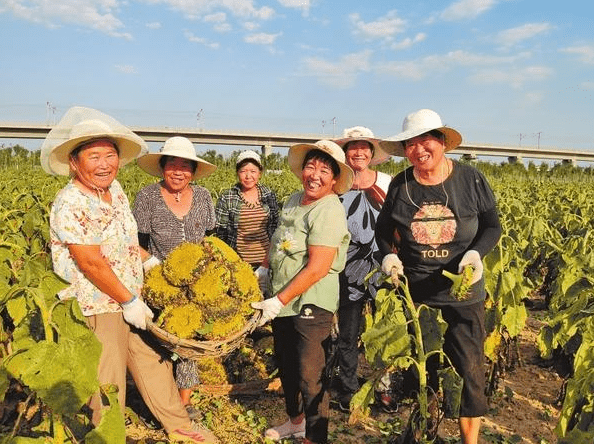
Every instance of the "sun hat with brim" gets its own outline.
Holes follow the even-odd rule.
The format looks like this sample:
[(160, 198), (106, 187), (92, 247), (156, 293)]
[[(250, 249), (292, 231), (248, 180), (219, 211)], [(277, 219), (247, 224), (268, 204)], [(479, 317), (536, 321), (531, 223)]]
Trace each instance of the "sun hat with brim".
[(353, 170), (345, 163), (345, 154), (341, 147), (334, 142), (329, 140), (321, 140), (311, 144), (307, 143), (303, 144), (297, 144), (290, 147), (288, 155), (288, 163), (293, 173), (300, 179), (303, 167), (303, 162), (307, 153), (312, 150), (316, 149), (328, 154), (337, 162), (340, 169), (340, 173), (332, 190), (338, 194), (342, 194), (350, 190), (353, 182), (354, 176)]
[(120, 167), (132, 161), (138, 156), (148, 151), (148, 146), (144, 140), (113, 118), (95, 109), (77, 106), (69, 109), (58, 123), (48, 134), (41, 147), (40, 159), (42, 167), (47, 173), (54, 175), (70, 175), (70, 155), (73, 150), (83, 144), (95, 140), (106, 139), (115, 143), (119, 151)]
[(216, 166), (205, 160), (200, 158), (196, 154), (195, 149), (191, 141), (185, 137), (179, 136), (175, 136), (166, 140), (159, 153), (150, 153), (138, 158), (137, 161), (139, 167), (152, 176), (163, 177), (163, 171), (159, 163), (162, 156), (168, 156), (181, 158), (191, 160), (197, 162), (197, 167), (192, 179), (198, 179), (206, 177), (216, 170)]
[(238, 165), (242, 162), (246, 160), (250, 160), (256, 163), (260, 169), (262, 168), (262, 164), (260, 155), (256, 152), (252, 150), (243, 150), (238, 156), (236, 160), (236, 165)]
[(450, 127), (443, 125), (440, 116), (434, 111), (427, 109), (422, 109), (408, 115), (404, 120), (402, 127), (402, 132), (394, 136), (389, 137), (380, 142), (381, 147), (390, 154), (405, 157), (404, 143), (405, 141), (436, 129), (444, 135), (444, 144), (446, 152), (454, 149), (460, 145), (462, 141), (462, 136), (458, 131)]
[(369, 165), (378, 165), (388, 160), (391, 155), (383, 150), (380, 145), (380, 139), (374, 137), (373, 132), (368, 128), (361, 126), (356, 126), (350, 128), (344, 129), (342, 138), (333, 140), (344, 150), (348, 143), (356, 141), (364, 141), (369, 143), (372, 147), (373, 154)]

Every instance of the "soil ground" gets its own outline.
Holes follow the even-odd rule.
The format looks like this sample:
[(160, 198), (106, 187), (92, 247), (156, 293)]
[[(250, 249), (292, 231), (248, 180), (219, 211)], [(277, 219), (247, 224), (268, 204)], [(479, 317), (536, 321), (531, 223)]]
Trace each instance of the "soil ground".
[[(500, 381), (497, 391), (490, 401), (490, 411), (482, 420), (481, 434), (479, 440), (480, 444), (494, 443), (507, 444), (517, 443), (536, 444), (552, 444), (558, 442), (554, 431), (559, 415), (559, 407), (556, 401), (563, 382), (554, 370), (541, 360), (536, 345), (536, 337), (543, 322), (539, 320), (544, 313), (537, 311), (531, 311), (525, 328), (519, 338), (519, 352), (524, 364), (507, 373)], [(343, 444), (360, 443), (389, 443), (389, 438), (379, 430), (397, 432), (403, 430), (408, 414), (408, 406), (402, 405), (396, 414), (388, 414), (372, 408), (372, 419), (378, 421), (368, 426), (348, 426), (348, 414), (332, 408), (330, 419), (330, 442)], [(259, 395), (233, 396), (233, 401), (247, 411), (253, 411), (257, 417), (264, 417), (269, 426), (286, 421), (283, 399), (277, 392), (264, 391)], [(139, 421), (132, 421), (127, 430), (129, 436), (127, 443), (149, 444), (167, 441), (162, 432), (145, 428)], [(441, 422), (438, 435), (446, 442), (452, 444), (459, 443), (457, 422), (446, 419)], [(230, 439), (228, 432), (214, 429), (222, 444), (243, 442), (236, 433)], [(244, 439), (246, 444), (265, 442), (255, 435)], [(221, 411), (213, 410), (212, 415), (224, 414), (228, 409), (221, 406)], [(286, 440), (285, 443), (297, 443), (299, 440)]]

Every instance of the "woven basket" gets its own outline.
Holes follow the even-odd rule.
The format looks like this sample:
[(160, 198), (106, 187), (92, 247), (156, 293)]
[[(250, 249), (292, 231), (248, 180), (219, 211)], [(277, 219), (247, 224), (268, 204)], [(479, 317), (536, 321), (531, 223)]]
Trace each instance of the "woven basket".
[(242, 329), (225, 338), (218, 340), (209, 340), (201, 341), (189, 339), (182, 339), (162, 329), (153, 323), (147, 321), (147, 330), (151, 332), (167, 349), (186, 359), (197, 359), (210, 356), (215, 357), (225, 356), (240, 346), (245, 336), (254, 331), (261, 317), (262, 312), (258, 309), (248, 321)]

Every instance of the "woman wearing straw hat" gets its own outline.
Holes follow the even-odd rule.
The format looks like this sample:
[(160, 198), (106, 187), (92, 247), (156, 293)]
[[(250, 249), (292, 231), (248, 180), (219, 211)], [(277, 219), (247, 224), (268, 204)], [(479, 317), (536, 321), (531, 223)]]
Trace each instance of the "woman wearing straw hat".
[[(358, 342), (361, 325), (363, 307), (368, 300), (375, 297), (379, 282), (365, 282), (366, 276), (381, 263), (381, 256), (375, 240), (375, 221), (383, 204), (392, 176), (369, 168), (385, 161), (391, 156), (380, 147), (380, 140), (374, 137), (372, 130), (362, 126), (344, 129), (343, 137), (335, 141), (345, 152), (346, 163), (354, 170), (354, 180), (351, 189), (342, 195), (340, 199), (346, 211), (347, 221), (351, 239), (347, 254), (345, 269), (340, 274), (340, 305), (338, 311), (337, 363), (339, 370), (340, 388), (338, 399), (338, 405), (341, 410), (348, 412), (350, 400), (359, 387), (357, 373), (359, 354)], [(385, 409), (392, 407), (386, 391), (380, 399)]]
[[(140, 298), (143, 276), (142, 259), (146, 260), (150, 255), (138, 245), (137, 227), (124, 191), (115, 178), (120, 166), (130, 162), (147, 150), (146, 142), (114, 119), (96, 110), (80, 107), (70, 109), (46, 138), (41, 149), (42, 167), (50, 174), (71, 175), (72, 179), (56, 196), (50, 212), (50, 226), (52, 257), (55, 272), (71, 284), (59, 293), (60, 298), (76, 298), (89, 325), (103, 346), (98, 369), (98, 379), (101, 384), (112, 383), (118, 386), (118, 399), (123, 412), (125, 407), (126, 385), (126, 371), (129, 370), (146, 404), (173, 440), (198, 443), (217, 442), (213, 435), (205, 430), (194, 430), (189, 417), (181, 402), (173, 377), (170, 363), (162, 360), (159, 354), (143, 341), (137, 330), (145, 330), (147, 319), (152, 319), (153, 313)], [(97, 425), (101, 418), (102, 399), (98, 394), (90, 400), (93, 424)]]
[[(484, 176), (476, 169), (447, 158), (444, 154), (460, 145), (462, 137), (458, 131), (442, 124), (440, 116), (432, 110), (423, 109), (408, 115), (404, 120), (402, 132), (381, 143), (383, 148), (395, 155), (406, 156), (412, 166), (395, 177), (390, 186), (386, 200), (377, 221), (376, 238), (383, 255), (382, 270), (392, 277), (405, 274), (414, 301), (441, 309), (443, 318), (448, 324), (443, 348), (464, 381), (461, 402), (459, 423), (463, 444), (477, 444), (481, 418), (487, 411), (484, 370), (483, 346), (485, 334), (484, 321), (484, 303), (485, 295), (482, 258), (495, 246), (502, 232), (493, 193)], [(443, 269), (459, 274), (465, 265), (472, 265), (474, 269), (470, 291), (459, 300), (450, 294), (452, 282), (441, 274)], [(430, 374), (434, 390), (437, 382), (433, 370)]]
[[(139, 158), (137, 162), (141, 169), (151, 175), (162, 178), (160, 182), (146, 186), (137, 193), (132, 212), (137, 220), (139, 244), (153, 255), (145, 267), (145, 271), (151, 264), (156, 264), (163, 260), (173, 249), (183, 242), (200, 242), (207, 231), (214, 229), (215, 217), (213, 202), (209, 192), (203, 187), (191, 184), (191, 181), (206, 177), (216, 170), (216, 166), (198, 157), (191, 141), (185, 137), (175, 136), (166, 140), (160, 152), (147, 154)], [(197, 419), (198, 413), (192, 405), (190, 399), (193, 387), (199, 383), (197, 365), (194, 360), (180, 359), (176, 366), (176, 380), (182, 400), (192, 419)]]
[(216, 235), (237, 251), (241, 258), (252, 265), (258, 277), (262, 291), (267, 293), (268, 269), (262, 266), (267, 256), (271, 237), (278, 224), (279, 208), (275, 193), (268, 187), (260, 183), (263, 167), (259, 154), (252, 150), (243, 150), (236, 159), (236, 171), (238, 182), (230, 189), (223, 191), (217, 202), (216, 209), (217, 222), (215, 231)]
[(298, 144), (290, 148), (288, 158), (289, 167), (301, 181), (304, 189), (288, 198), (282, 209), (279, 225), (272, 238), (269, 254), (270, 267), (272, 271), (272, 298), (251, 305), (262, 310), (261, 325), (272, 319), (275, 355), (285, 396), (285, 405), (289, 420), (282, 424), (267, 430), (265, 436), (275, 441), (290, 437), (305, 437), (305, 443), (326, 443), (328, 431), (328, 382), (324, 372), (326, 361), (325, 346), (329, 339), (333, 315), (338, 308), (339, 292), (338, 273), (343, 270), (350, 236), (348, 232), (344, 208), (337, 197), (350, 189), (354, 174), (345, 162), (344, 152), (332, 141), (322, 140), (312, 144)]

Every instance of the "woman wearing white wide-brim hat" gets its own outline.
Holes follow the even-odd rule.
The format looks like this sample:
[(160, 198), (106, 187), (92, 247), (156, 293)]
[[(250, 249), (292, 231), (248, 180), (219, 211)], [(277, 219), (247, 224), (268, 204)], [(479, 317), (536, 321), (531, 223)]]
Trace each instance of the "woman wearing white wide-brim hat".
[[(50, 174), (71, 175), (72, 179), (55, 197), (50, 213), (50, 227), (52, 258), (55, 272), (71, 284), (58, 294), (61, 299), (76, 298), (88, 324), (103, 346), (98, 364), (98, 379), (101, 384), (115, 384), (118, 388), (118, 399), (123, 415), (126, 395), (126, 374), (129, 370), (146, 404), (173, 440), (182, 438), (188, 442), (216, 442), (216, 438), (206, 430), (195, 430), (182, 404), (173, 378), (171, 365), (167, 362), (143, 340), (137, 329), (145, 329), (153, 314), (140, 297), (143, 280), (142, 260), (150, 256), (138, 244), (137, 227), (125, 193), (115, 178), (121, 164), (129, 162), (148, 148), (144, 141), (114, 119), (96, 110), (82, 107), (75, 107), (70, 109), (46, 138), (41, 149), (42, 167)], [(101, 419), (103, 404), (98, 392), (89, 403), (93, 424), (98, 425)]]
[(289, 420), (267, 430), (265, 436), (276, 441), (292, 436), (305, 438), (305, 443), (326, 443), (328, 431), (328, 382), (324, 375), (325, 361), (325, 344), (330, 335), (333, 315), (337, 311), (339, 298), (338, 273), (343, 269), (350, 236), (347, 228), (345, 211), (337, 195), (350, 189), (354, 174), (345, 161), (344, 152), (335, 142), (322, 140), (312, 144), (300, 144), (290, 147), (288, 161), (292, 171), (301, 181), (303, 190), (290, 196), (282, 208), (279, 224), (271, 240), (269, 259), (272, 276), (272, 298), (251, 305), (262, 310), (262, 323), (272, 320), (275, 353), (285, 397), (285, 405)]
[[(485, 177), (476, 169), (448, 158), (444, 154), (460, 145), (462, 138), (459, 132), (443, 124), (439, 115), (432, 110), (422, 109), (408, 115), (404, 120), (402, 132), (381, 142), (382, 147), (393, 154), (406, 156), (412, 166), (396, 176), (392, 182), (376, 224), (376, 239), (383, 255), (382, 270), (395, 280), (402, 274), (406, 275), (411, 293), (415, 302), (439, 308), (448, 325), (443, 348), (464, 380), (460, 410), (459, 424), (463, 443), (477, 444), (481, 418), (487, 412), (483, 363), (484, 325), (484, 304), (485, 294), (482, 259), (496, 244), (502, 232), (493, 193)], [(452, 281), (441, 274), (443, 270), (459, 274), (468, 265), (473, 267), (472, 285), (466, 294), (451, 295)], [(435, 390), (437, 379), (433, 362), (430, 375)]]
[[(348, 227), (351, 237), (345, 268), (340, 274), (340, 305), (338, 311), (338, 333), (336, 363), (339, 369), (338, 376), (340, 383), (338, 394), (338, 406), (343, 411), (349, 411), (351, 398), (359, 388), (357, 373), (359, 357), (359, 337), (365, 303), (374, 298), (380, 283), (374, 277), (368, 282), (365, 277), (381, 263), (381, 254), (378, 250), (374, 236), (375, 222), (382, 206), (392, 177), (388, 174), (369, 168), (387, 160), (391, 156), (380, 147), (381, 140), (375, 137), (371, 129), (361, 126), (344, 129), (341, 139), (335, 140), (345, 153), (345, 160), (354, 172), (354, 180), (350, 190), (343, 194), (340, 199), (346, 211)], [(384, 405), (384, 410), (390, 406)]]
[[(162, 178), (160, 182), (146, 186), (137, 193), (133, 209), (138, 226), (138, 235), (141, 246), (151, 253), (155, 259), (150, 260), (155, 264), (159, 263), (176, 247), (183, 242), (199, 243), (208, 231), (213, 230), (216, 222), (213, 202), (210, 194), (206, 188), (191, 183), (192, 180), (206, 177), (216, 170), (216, 166), (198, 157), (191, 141), (185, 137), (175, 136), (166, 140), (160, 152), (147, 154), (139, 158), (137, 162), (141, 169), (154, 176)], [(193, 360), (180, 359), (176, 365), (176, 380), (182, 400), (193, 420), (197, 418), (197, 413), (191, 404), (191, 388), (199, 384), (197, 363)]]

